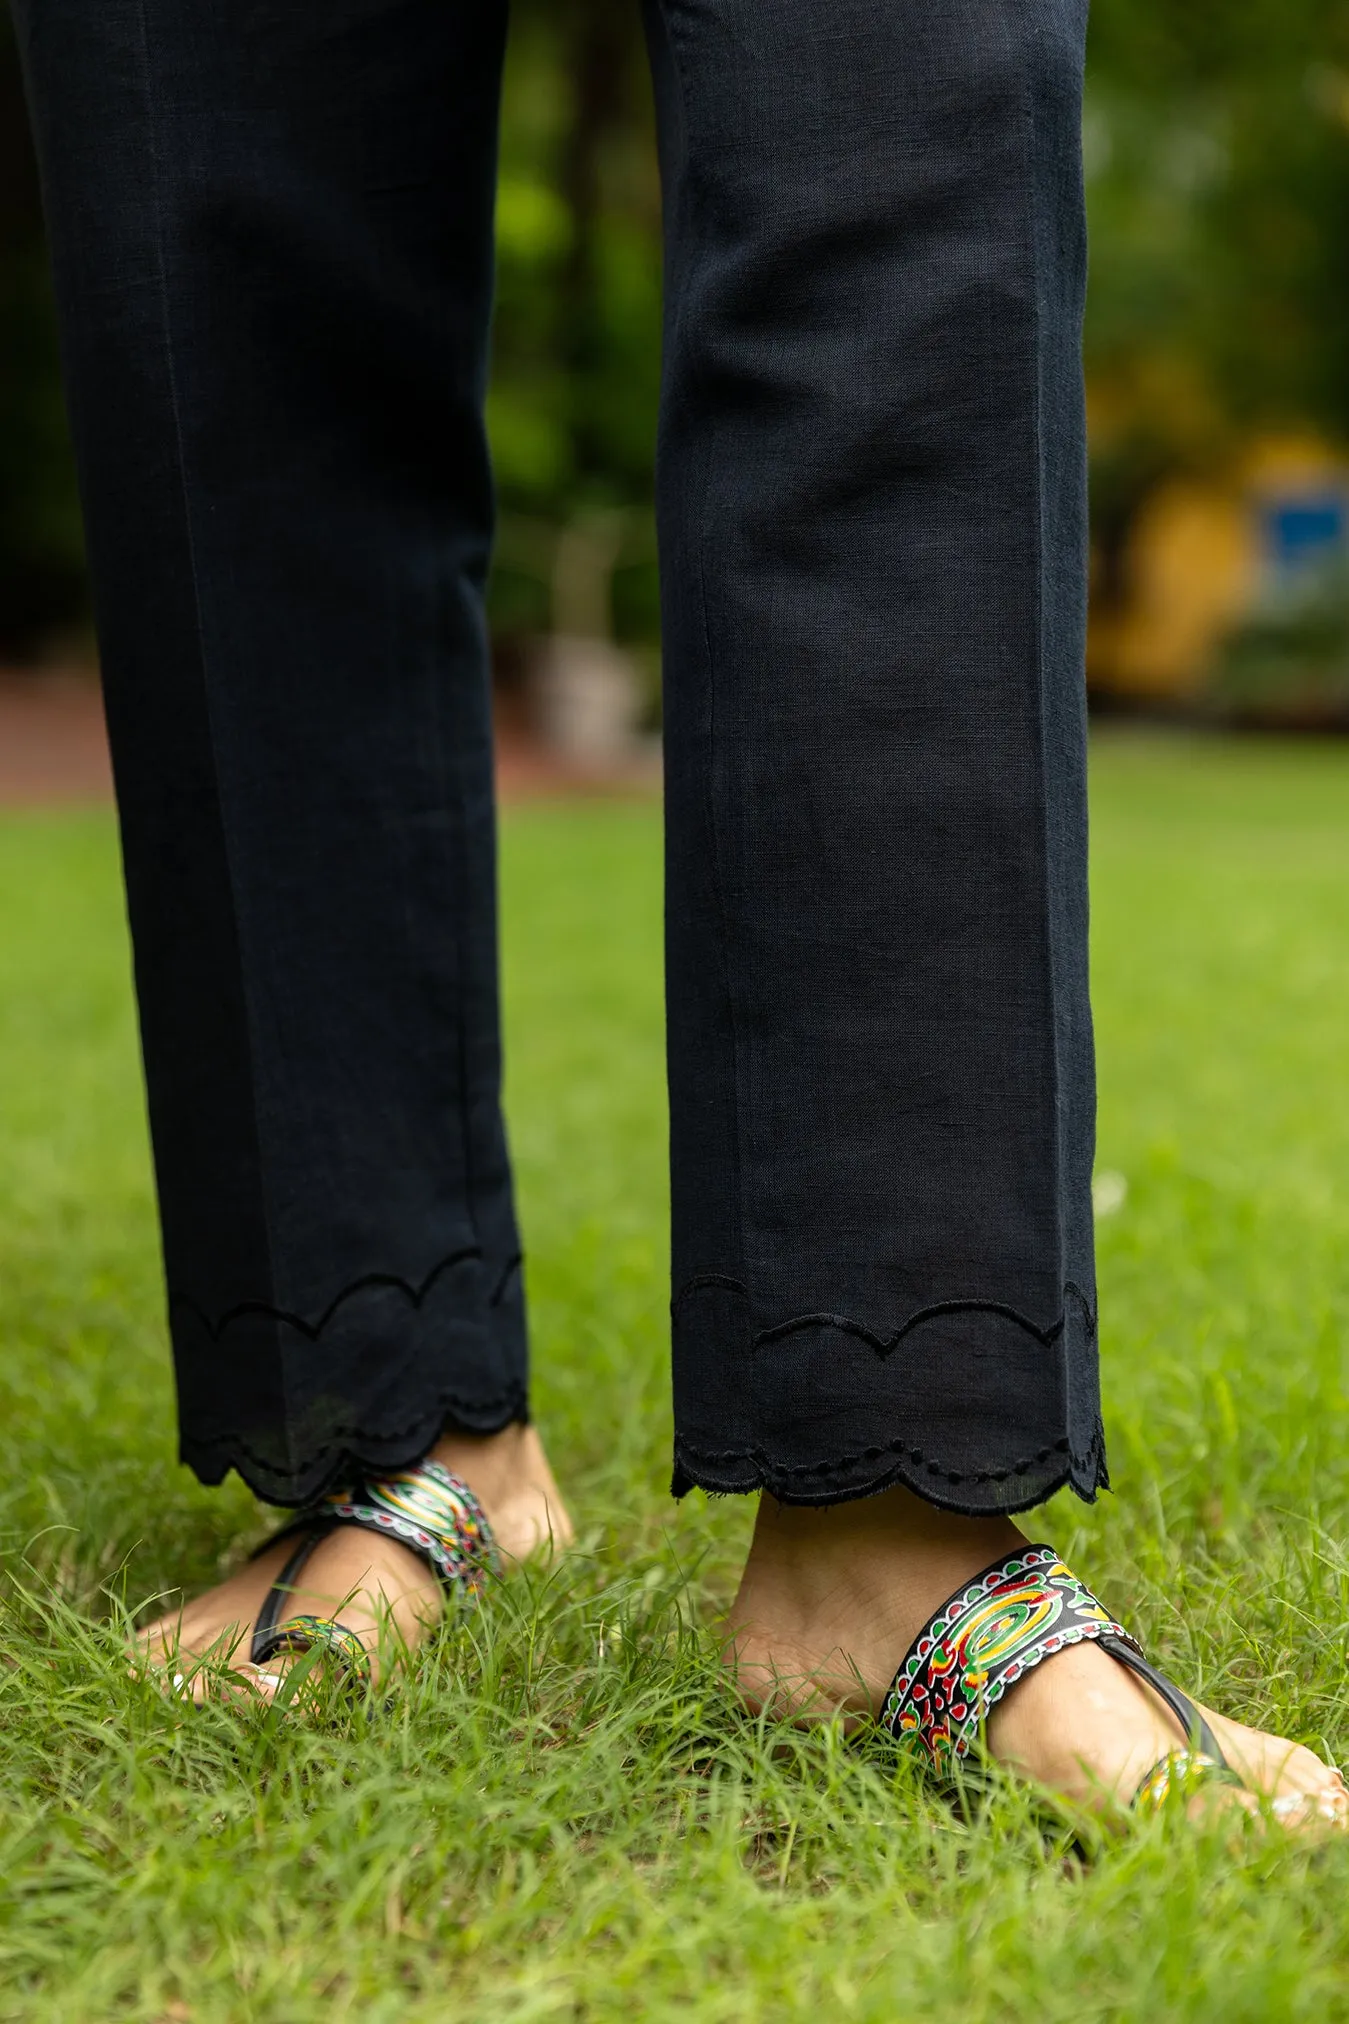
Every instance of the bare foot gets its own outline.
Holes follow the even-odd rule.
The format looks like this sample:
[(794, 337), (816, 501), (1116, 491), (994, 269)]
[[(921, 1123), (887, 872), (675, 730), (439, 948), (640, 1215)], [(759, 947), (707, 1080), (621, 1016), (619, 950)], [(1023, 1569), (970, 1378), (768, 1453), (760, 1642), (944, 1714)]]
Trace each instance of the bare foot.
[[(397, 1542), (352, 1526), (341, 1526), (323, 1541), (305, 1566), (284, 1615), (338, 1616), (375, 1655), (383, 1640), (395, 1648), (413, 1647), (440, 1618), (445, 1598), (437, 1577), (419, 1557)], [(261, 1670), (247, 1658), (252, 1629), (264, 1599), (296, 1542), (282, 1540), (218, 1585), (158, 1618), (139, 1633), (139, 1651), (150, 1665), (181, 1677), (181, 1691), (200, 1701), (211, 1691), (209, 1672), (197, 1668), (205, 1656), (229, 1664), (241, 1691), (272, 1699), (286, 1661), (277, 1659)], [(430, 1455), (469, 1483), (481, 1502), (505, 1565), (521, 1562), (536, 1552), (558, 1552), (570, 1544), (574, 1532), (535, 1428), (515, 1423), (495, 1435), (446, 1434)]]
[[(745, 1702), (799, 1719), (841, 1713), (860, 1717), (878, 1712), (900, 1661), (927, 1620), (957, 1588), (1026, 1540), (1009, 1520), (957, 1518), (897, 1488), (882, 1495), (822, 1509), (782, 1506), (763, 1496), (751, 1548), (731, 1617), (727, 1658)], [(1185, 1742), (1175, 1719), (1133, 1674), (1093, 1643), (1082, 1643), (1041, 1662), (991, 1712), (986, 1738), (993, 1756), (1071, 1800), (1101, 1811), (1127, 1804), (1148, 1770)], [(1204, 1715), (1249, 1791), (1209, 1786), (1201, 1804), (1260, 1806), (1256, 1794), (1278, 1802), (1276, 1814), (1290, 1826), (1349, 1825), (1349, 1795), (1339, 1773), (1302, 1746), (1204, 1710)]]

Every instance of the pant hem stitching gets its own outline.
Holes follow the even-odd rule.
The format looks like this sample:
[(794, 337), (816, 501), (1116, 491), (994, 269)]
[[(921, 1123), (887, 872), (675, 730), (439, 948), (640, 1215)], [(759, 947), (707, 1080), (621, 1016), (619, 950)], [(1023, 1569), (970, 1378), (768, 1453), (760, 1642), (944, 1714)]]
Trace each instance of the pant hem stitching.
[[(187, 1295), (172, 1295), (169, 1305), (170, 1317), (180, 1313), (190, 1314), (215, 1342), (236, 1321), (249, 1317), (269, 1319), (295, 1329), (311, 1341), (318, 1340), (341, 1307), (357, 1294), (374, 1289), (399, 1290), (415, 1310), (420, 1308), (441, 1276), (461, 1263), (484, 1260), (481, 1246), (468, 1246), (442, 1257), (418, 1285), (396, 1274), (372, 1272), (350, 1282), (333, 1299), (315, 1323), (296, 1313), (261, 1300), (240, 1302), (213, 1319), (201, 1305)], [(509, 1284), (524, 1260), (518, 1254), (505, 1263), (487, 1304), (491, 1309), (499, 1306)]]
[[(407, 1466), (423, 1458), (449, 1422), (458, 1422), (474, 1433), (491, 1433), (529, 1418), (527, 1386), (518, 1381), (487, 1397), (471, 1398), (461, 1393), (441, 1393), (435, 1405), (407, 1424), (389, 1431), (339, 1423), (328, 1430), (329, 1438), (309, 1451), (302, 1465), (281, 1470), (237, 1432), (204, 1433), (183, 1431), (180, 1456), (204, 1481), (220, 1482), (232, 1467), (265, 1503), (304, 1505), (347, 1473), (367, 1469), (384, 1471)], [(284, 1482), (289, 1494), (275, 1494)], [(210, 1474), (204, 1474), (198, 1462), (205, 1462)], [(383, 1452), (393, 1447), (396, 1459)]]
[[(854, 1335), (869, 1344), (881, 1357), (889, 1354), (909, 1332), (930, 1319), (958, 1313), (987, 1313), (1009, 1320), (1047, 1347), (1060, 1338), (1067, 1325), (1067, 1299), (1072, 1295), (1080, 1304), (1089, 1339), (1096, 1337), (1098, 1316), (1086, 1293), (1072, 1281), (1064, 1283), (1064, 1309), (1055, 1321), (1043, 1328), (1010, 1304), (979, 1298), (960, 1298), (931, 1303), (915, 1311), (889, 1333), (880, 1333), (855, 1317), (826, 1311), (804, 1313), (754, 1331), (750, 1345), (756, 1349), (810, 1328), (828, 1327)], [(679, 1289), (671, 1303), (671, 1314), (675, 1318), (687, 1299), (700, 1290), (717, 1288), (735, 1293), (749, 1301), (749, 1292), (744, 1283), (725, 1275), (708, 1274), (692, 1278)]]
[[(1074, 1453), (1067, 1437), (1042, 1447), (1035, 1454), (993, 1470), (952, 1471), (903, 1438), (831, 1460), (796, 1465), (776, 1462), (761, 1450), (750, 1448), (722, 1451), (701, 1450), (680, 1437), (675, 1440), (674, 1492), (678, 1497), (694, 1486), (713, 1494), (745, 1494), (763, 1490), (785, 1503), (816, 1505), (860, 1499), (901, 1483), (926, 1500), (951, 1510), (980, 1514), (992, 1508), (986, 1500), (974, 1505), (960, 1500), (959, 1486), (1007, 1486), (1009, 1494), (996, 1499), (996, 1509), (1009, 1512), (1039, 1504), (1068, 1485), (1084, 1502), (1093, 1503), (1099, 1490), (1110, 1488), (1103, 1429), (1099, 1426), (1084, 1455)], [(1064, 1457), (1053, 1477), (1022, 1496), (1017, 1480), (1058, 1457)], [(868, 1463), (873, 1467), (859, 1480), (857, 1474)]]

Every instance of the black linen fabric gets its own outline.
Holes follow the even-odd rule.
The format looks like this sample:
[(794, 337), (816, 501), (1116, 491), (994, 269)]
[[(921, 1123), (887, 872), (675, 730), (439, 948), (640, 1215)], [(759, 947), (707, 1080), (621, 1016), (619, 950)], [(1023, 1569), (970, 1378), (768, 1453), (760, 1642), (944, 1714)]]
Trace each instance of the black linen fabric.
[[(1075, 0), (985, 0), (934, 11), (911, 0), (651, 0), (648, 11), (666, 203), (666, 366), (658, 470), (665, 631), (668, 1015), (673, 1194), (675, 1483), (823, 1504), (902, 1482), (957, 1510), (1016, 1510), (1068, 1481), (1088, 1498), (1102, 1481), (1090, 1199), (1094, 1082), (1088, 997), (1082, 658), (1085, 520), (1079, 331), (1084, 265), (1078, 134), (1084, 8)], [(491, 220), (504, 10), (497, 0), (203, 0), (17, 0), (43, 172), (104, 659), (186, 1460), (209, 1482), (234, 1467), (269, 1501), (297, 1504), (353, 1469), (415, 1460), (448, 1422), (486, 1432), (528, 1412), (520, 1259), (500, 1103), (489, 681), (482, 599), (493, 513), (482, 417), (491, 301)]]
[(1085, 269), (1079, 153), (1083, 9), (1072, 0), (956, 5), (667, 0), (656, 23), (668, 214), (668, 362), (660, 498), (666, 590), (669, 1046), (673, 1151), (675, 1482), (822, 1503), (902, 1481), (955, 1509), (1017, 1509), (1068, 1480), (1088, 1496), (1102, 1479), (1090, 1199), (1094, 1090), (1087, 966), (1083, 686), (1085, 491), (1079, 332)]

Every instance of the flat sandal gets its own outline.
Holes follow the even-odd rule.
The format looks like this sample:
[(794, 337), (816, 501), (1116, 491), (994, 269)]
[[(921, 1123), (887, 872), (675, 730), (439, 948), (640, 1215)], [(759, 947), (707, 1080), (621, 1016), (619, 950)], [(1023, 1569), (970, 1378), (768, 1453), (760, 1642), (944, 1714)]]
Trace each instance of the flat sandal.
[(1206, 1719), (1186, 1694), (1147, 1661), (1138, 1643), (1046, 1544), (1016, 1548), (955, 1592), (919, 1631), (895, 1676), (880, 1712), (879, 1723), (948, 1790), (959, 1788), (961, 1765), (982, 1737), (989, 1713), (1010, 1687), (1040, 1663), (1072, 1645), (1090, 1640), (1147, 1683), (1176, 1717), (1187, 1745), (1169, 1752), (1142, 1778), (1129, 1803), (1137, 1813), (1156, 1813), (1176, 1788), (1188, 1795), (1207, 1782), (1242, 1786)]
[(417, 1555), (435, 1574), (449, 1596), (462, 1603), (476, 1601), (490, 1575), (499, 1571), (499, 1558), (492, 1530), (470, 1485), (440, 1464), (429, 1460), (389, 1474), (365, 1477), (350, 1487), (324, 1496), (258, 1550), (298, 1535), (297, 1544), (264, 1599), (252, 1633), (250, 1660), (261, 1667), (277, 1656), (321, 1650), (335, 1662), (352, 1693), (367, 1691), (373, 1680), (371, 1657), (359, 1635), (338, 1619), (304, 1614), (283, 1616), (304, 1567), (321, 1542), (341, 1526), (354, 1526), (397, 1541)]

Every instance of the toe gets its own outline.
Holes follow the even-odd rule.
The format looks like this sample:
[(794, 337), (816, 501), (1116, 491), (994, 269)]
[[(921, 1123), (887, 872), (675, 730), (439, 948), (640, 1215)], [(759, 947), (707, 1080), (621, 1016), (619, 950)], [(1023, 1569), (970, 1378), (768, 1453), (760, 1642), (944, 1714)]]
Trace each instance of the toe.
[(282, 1676), (265, 1668), (248, 1663), (234, 1667), (231, 1676), (240, 1682), (245, 1693), (251, 1697), (266, 1702), (273, 1702), (283, 1683)]
[(1262, 1731), (1205, 1710), (1206, 1718), (1213, 1727), (1227, 1757), (1249, 1788), (1271, 1799), (1331, 1795), (1345, 1790), (1341, 1773), (1307, 1747), (1271, 1733)]
[(1298, 1832), (1320, 1832), (1349, 1828), (1349, 1791), (1340, 1772), (1307, 1747), (1204, 1710), (1225, 1754), (1247, 1788), (1250, 1805), (1287, 1829)]

